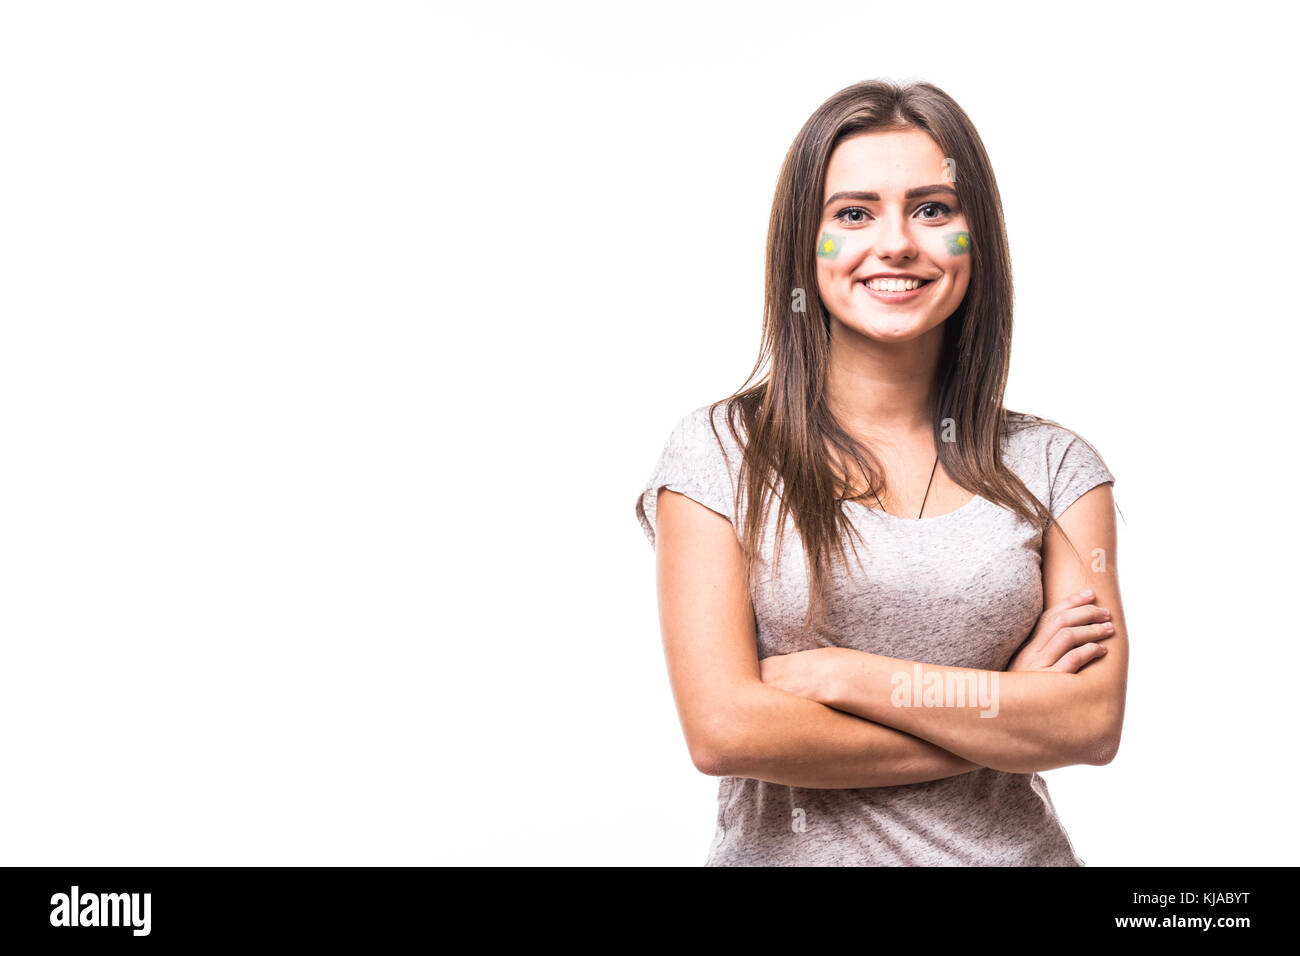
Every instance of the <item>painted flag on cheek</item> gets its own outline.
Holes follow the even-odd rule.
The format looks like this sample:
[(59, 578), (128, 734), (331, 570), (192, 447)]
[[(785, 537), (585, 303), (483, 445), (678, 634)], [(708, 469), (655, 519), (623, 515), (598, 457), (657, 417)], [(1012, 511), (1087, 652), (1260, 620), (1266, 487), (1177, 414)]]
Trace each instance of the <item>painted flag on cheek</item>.
[(840, 238), (828, 233), (823, 233), (818, 243), (817, 256), (824, 258), (833, 259), (837, 257), (842, 247), (842, 242)]
[(970, 235), (967, 231), (951, 233), (945, 236), (948, 252), (954, 255), (964, 254), (970, 251), (972, 244)]

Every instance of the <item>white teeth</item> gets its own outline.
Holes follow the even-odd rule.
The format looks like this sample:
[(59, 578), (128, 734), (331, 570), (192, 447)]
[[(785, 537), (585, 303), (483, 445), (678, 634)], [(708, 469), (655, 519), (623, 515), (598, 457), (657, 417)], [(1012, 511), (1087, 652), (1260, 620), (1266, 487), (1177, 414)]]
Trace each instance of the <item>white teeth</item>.
[(922, 284), (922, 280), (914, 279), (903, 279), (876, 278), (867, 280), (866, 284), (875, 291), (896, 292), (909, 291), (917, 288)]

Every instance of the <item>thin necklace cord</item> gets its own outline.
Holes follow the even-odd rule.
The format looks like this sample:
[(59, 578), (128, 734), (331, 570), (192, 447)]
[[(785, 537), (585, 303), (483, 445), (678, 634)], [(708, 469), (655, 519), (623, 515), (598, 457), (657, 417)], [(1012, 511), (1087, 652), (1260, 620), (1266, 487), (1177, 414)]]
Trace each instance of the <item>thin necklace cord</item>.
[[(917, 521), (923, 513), (925, 504), (928, 499), (928, 494), (932, 484), (934, 475), (937, 470), (938, 456), (936, 453), (936, 458), (923, 500), (920, 513), (918, 512)], [(876, 493), (873, 488), (873, 492), (882, 512), (886, 511), (883, 504)]]

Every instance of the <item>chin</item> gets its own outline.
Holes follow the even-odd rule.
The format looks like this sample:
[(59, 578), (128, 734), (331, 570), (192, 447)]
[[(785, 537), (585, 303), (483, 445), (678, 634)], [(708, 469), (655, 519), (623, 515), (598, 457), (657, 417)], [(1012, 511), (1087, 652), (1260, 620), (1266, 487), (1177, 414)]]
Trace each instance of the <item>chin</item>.
[(860, 319), (851, 326), (854, 330), (875, 340), (889, 342), (906, 342), (920, 337), (933, 328), (934, 324), (923, 318), (913, 321), (907, 321), (900, 323), (882, 324), (870, 318)]

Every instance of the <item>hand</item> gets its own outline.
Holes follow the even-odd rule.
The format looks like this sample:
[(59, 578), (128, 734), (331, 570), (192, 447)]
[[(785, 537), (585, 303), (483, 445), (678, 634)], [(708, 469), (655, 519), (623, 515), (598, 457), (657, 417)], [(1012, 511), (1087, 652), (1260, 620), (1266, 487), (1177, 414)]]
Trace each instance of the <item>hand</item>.
[(1043, 671), (1074, 673), (1106, 654), (1108, 648), (1099, 642), (1114, 635), (1109, 610), (1089, 603), (1095, 595), (1090, 590), (1071, 596), (1043, 613), (1032, 635), (1017, 652), (1008, 667), (1007, 671)]
[(794, 695), (827, 704), (832, 697), (837, 678), (851, 655), (859, 653), (847, 648), (835, 647), (825, 647), (765, 658), (759, 662), (762, 681)]

